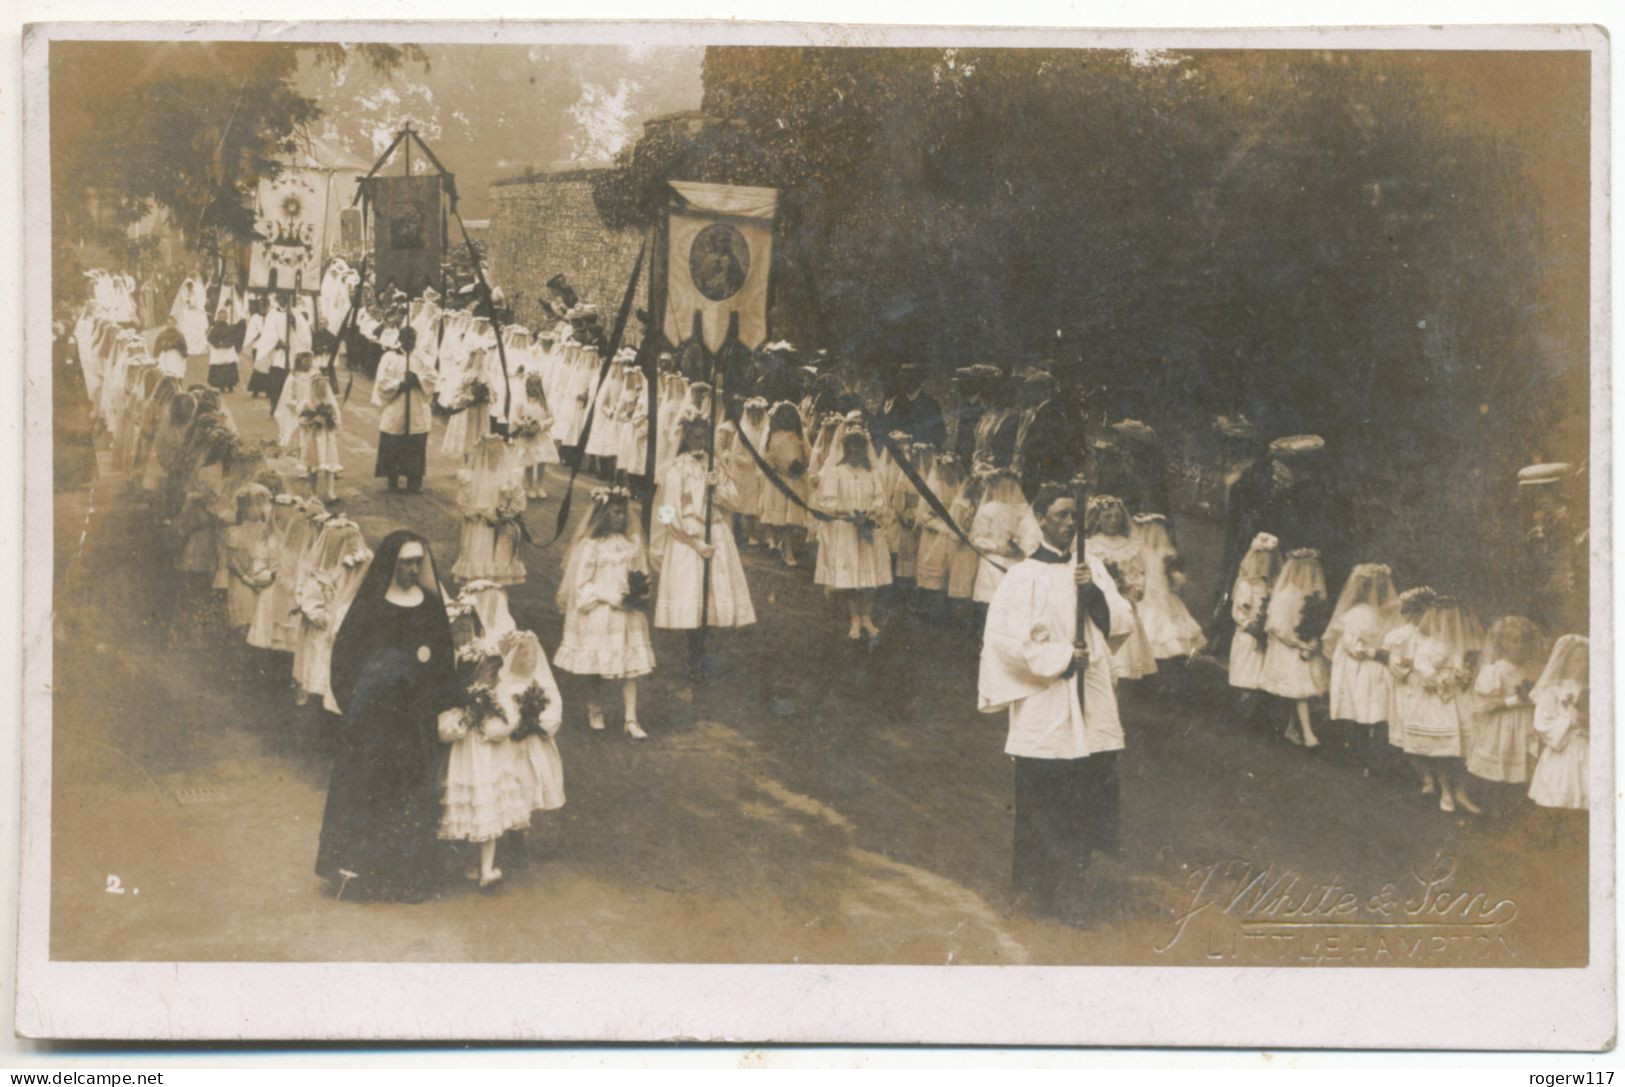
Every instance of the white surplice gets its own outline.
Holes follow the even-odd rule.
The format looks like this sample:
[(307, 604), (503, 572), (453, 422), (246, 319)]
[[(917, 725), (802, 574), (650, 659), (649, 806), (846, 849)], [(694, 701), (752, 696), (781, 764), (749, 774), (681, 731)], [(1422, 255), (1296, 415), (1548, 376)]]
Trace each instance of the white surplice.
[(978, 708), (983, 714), (1009, 709), (1009, 734), (1004, 752), (1017, 758), (1074, 759), (1125, 747), (1112, 674), (1111, 642), (1126, 636), (1133, 630), (1134, 615), (1099, 559), (1086, 560), (1109, 610), (1111, 630), (1103, 631), (1090, 621), (1084, 638), (1090, 653), (1086, 669), (1062, 679), (1072, 663), (1077, 626), (1075, 560), (1049, 563), (1030, 558), (1014, 564), (1001, 583), (989, 607), (980, 662)]

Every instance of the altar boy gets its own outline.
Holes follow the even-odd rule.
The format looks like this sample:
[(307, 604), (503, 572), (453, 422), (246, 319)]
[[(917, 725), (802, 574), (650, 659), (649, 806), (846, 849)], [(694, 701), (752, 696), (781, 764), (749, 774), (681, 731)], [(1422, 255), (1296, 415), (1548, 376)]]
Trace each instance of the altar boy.
[[(1112, 648), (1133, 629), (1134, 615), (1100, 561), (1075, 555), (1078, 510), (1071, 490), (1053, 484), (1042, 487), (1032, 504), (1044, 542), (1029, 558), (1013, 563), (989, 606), (980, 664), (978, 709), (986, 714), (1008, 709), (1009, 731), (1005, 751), (1015, 762), (1015, 819), (1013, 883), (1019, 901), (1077, 927), (1091, 920), (1082, 896), (1082, 878), (1092, 851), (1117, 852), (1118, 799), (1116, 753), (1125, 746), (1112, 675)], [(1088, 618), (1079, 631), (1079, 599)]]

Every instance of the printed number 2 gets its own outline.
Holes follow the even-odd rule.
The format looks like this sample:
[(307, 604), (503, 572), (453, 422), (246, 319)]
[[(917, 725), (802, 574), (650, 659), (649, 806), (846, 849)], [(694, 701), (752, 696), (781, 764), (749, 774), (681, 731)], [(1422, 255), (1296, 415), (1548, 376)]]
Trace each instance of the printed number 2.
[(116, 875), (110, 874), (106, 878), (106, 893), (113, 894), (121, 894), (125, 893), (120, 877)]

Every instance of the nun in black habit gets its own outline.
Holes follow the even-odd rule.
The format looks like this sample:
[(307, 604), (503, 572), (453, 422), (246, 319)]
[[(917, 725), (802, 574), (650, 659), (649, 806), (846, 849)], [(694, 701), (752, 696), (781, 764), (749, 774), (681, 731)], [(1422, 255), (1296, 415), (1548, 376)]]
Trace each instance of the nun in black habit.
[(332, 693), (342, 713), (334, 765), (321, 829), (316, 874), (333, 882), (339, 898), (419, 902), (433, 894), (439, 870), (437, 837), (443, 752), (437, 737), (437, 717), (458, 700), (451, 630), (428, 542), (416, 533), (400, 530), (383, 539), (335, 638), (331, 669)]

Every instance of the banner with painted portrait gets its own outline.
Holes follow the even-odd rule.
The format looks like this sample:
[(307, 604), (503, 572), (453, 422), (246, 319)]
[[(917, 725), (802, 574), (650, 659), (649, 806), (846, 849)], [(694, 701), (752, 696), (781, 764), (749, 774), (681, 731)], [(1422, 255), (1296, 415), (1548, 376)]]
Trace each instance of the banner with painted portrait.
[(260, 236), (252, 245), (248, 286), (265, 290), (273, 285), (282, 290), (293, 289), (297, 281), (304, 290), (315, 290), (322, 274), (329, 189), (327, 173), (318, 170), (284, 167), (275, 178), (261, 179), (257, 195), (255, 229)]
[(767, 339), (767, 304), (771, 270), (772, 236), (777, 196), (776, 189), (672, 181), (675, 197), (668, 221), (667, 272), (667, 300), (664, 327), (666, 338), (675, 345), (690, 337), (695, 313), (701, 313), (704, 343), (715, 352), (726, 337), (731, 314), (739, 314), (739, 337), (748, 348), (755, 348)]

